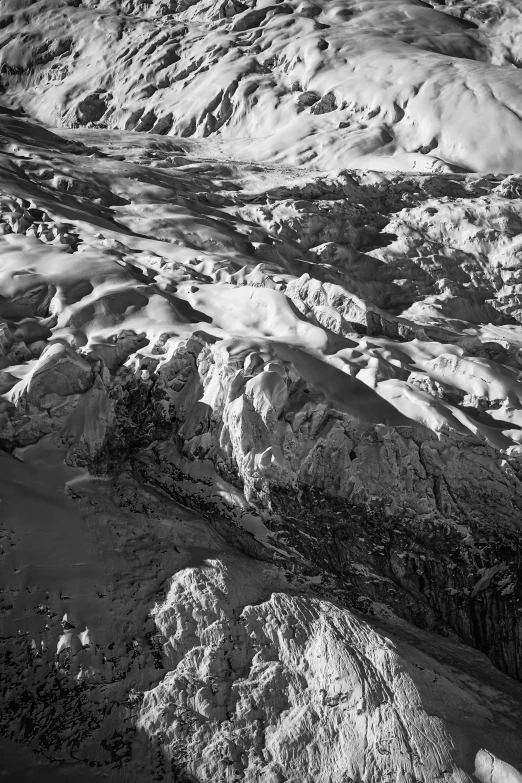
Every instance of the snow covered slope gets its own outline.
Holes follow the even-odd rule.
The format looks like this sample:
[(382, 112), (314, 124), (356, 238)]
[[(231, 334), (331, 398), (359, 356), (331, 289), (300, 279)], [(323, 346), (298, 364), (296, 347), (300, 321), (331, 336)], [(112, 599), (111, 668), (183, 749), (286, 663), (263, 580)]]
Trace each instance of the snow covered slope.
[(249, 159), (330, 167), (362, 166), (366, 168), (426, 171), (445, 170), (447, 164), (474, 171), (522, 171), (520, 75), (516, 33), (520, 23), (518, 4), (469, 6), (432, 3), (433, 7), (417, 0), (287, 0), (283, 2), (224, 0), (151, 0), (142, 3), (131, 0), (41, 0), (37, 2), (4, 0), (0, 22), (0, 67), (8, 101), (52, 126), (114, 128), (192, 137), (218, 136), (226, 149)]
[(522, 278), (521, 88), (515, 3), (325, 2), (242, 3), (5, 1), (1, 7), (0, 211), (0, 770), (5, 779), (199, 783), (520, 783), (522, 779)]

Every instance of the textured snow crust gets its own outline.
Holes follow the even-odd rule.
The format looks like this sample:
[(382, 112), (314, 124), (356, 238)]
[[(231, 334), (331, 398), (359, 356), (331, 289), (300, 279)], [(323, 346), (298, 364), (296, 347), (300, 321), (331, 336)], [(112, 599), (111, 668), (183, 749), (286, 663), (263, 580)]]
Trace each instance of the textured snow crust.
[(0, 769), (6, 780), (204, 783), (520, 783), (522, 779), (522, 353), (522, 174), (519, 3), (323, 2), (43, 2), (5, 1), (0, 24), (0, 345)]

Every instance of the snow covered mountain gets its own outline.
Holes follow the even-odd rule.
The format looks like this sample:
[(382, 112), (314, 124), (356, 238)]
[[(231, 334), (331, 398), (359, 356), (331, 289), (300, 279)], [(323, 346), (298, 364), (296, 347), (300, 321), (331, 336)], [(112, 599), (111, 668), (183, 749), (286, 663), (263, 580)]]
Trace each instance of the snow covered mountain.
[(6, 0), (0, 8), (0, 592), (0, 769), (6, 780), (233, 783), (520, 783), (522, 779), (522, 93), (520, 5), (514, 2), (275, 2), (103, 2)]

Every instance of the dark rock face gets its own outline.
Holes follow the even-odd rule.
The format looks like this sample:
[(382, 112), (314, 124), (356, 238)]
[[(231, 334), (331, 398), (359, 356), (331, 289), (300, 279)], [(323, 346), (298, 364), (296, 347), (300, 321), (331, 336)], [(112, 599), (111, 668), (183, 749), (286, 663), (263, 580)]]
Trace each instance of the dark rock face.
[[(306, 489), (299, 502), (286, 494), (276, 506), (280, 511), (280, 521), (276, 522), (275, 529), (280, 536), (323, 569), (334, 573), (355, 586), (363, 596), (388, 605), (400, 616), (417, 626), (444, 635), (455, 633), (466, 643), (486, 653), (496, 666), (517, 679), (521, 678), (520, 582), (521, 548), (520, 538), (512, 533), (499, 532), (495, 526), (478, 525), (467, 535), (482, 542), (479, 546), (462, 538), (453, 526), (440, 520), (425, 520), (421, 522), (383, 515), (382, 510), (353, 506)], [(292, 506), (293, 514), (288, 518), (288, 509)]]

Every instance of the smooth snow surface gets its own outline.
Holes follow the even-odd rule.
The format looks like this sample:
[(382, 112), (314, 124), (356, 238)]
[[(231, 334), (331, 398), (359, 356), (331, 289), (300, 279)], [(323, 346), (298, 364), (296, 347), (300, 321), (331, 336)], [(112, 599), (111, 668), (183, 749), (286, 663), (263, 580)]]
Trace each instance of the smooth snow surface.
[(0, 11), (0, 775), (5, 780), (109, 780), (115, 783), (516, 783), (522, 781), (522, 57), (520, 3), (400, 0), (149, 0), (5, 0)]

